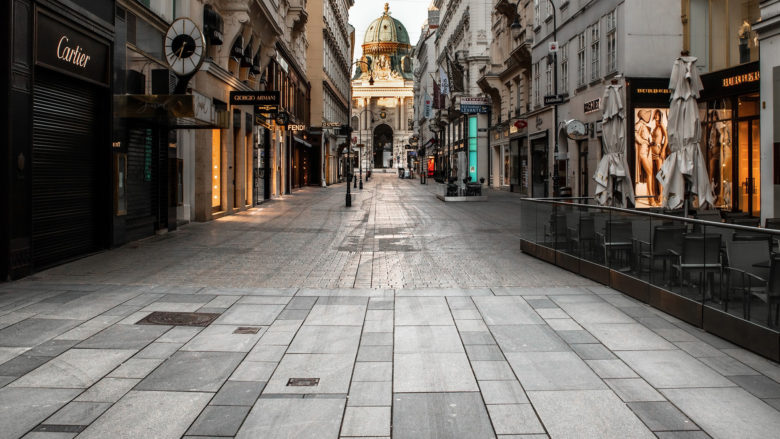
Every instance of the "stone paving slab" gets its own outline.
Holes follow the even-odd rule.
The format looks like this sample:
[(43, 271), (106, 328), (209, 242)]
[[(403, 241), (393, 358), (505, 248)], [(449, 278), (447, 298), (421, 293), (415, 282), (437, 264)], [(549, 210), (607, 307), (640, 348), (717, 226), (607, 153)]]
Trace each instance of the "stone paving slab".
[[(519, 252), (518, 202), (514, 194), (495, 192), (478, 208), (434, 202), (429, 186), (381, 175), (369, 182), (352, 209), (343, 208), (343, 187), (304, 188), (283, 201), (207, 223), (190, 224), (162, 237), (154, 237), (42, 272), (24, 280), (0, 285), (0, 438), (37, 437), (97, 437), (382, 438), (448, 438), (651, 437), (667, 438), (774, 437), (780, 412), (780, 366), (612, 290)], [(135, 324), (153, 309), (213, 311), (222, 315), (207, 328)], [(289, 378), (317, 378), (307, 386), (288, 386)]]

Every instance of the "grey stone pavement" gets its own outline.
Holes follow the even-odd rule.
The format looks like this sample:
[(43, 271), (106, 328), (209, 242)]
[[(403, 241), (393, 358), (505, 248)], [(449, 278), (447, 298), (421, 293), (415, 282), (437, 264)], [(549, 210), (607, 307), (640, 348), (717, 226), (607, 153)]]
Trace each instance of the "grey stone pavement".
[[(780, 430), (780, 366), (616, 292), (519, 252), (519, 201), (512, 193), (489, 192), (489, 202), (445, 204), (432, 196), (437, 187), (378, 173), (356, 197), (352, 209), (344, 208), (344, 186), (309, 188), (249, 211), (209, 223), (196, 224), (57, 267), (17, 282), (0, 284), (0, 438), (344, 438), (369, 437), (420, 438), (775, 438)], [(214, 313), (219, 317), (207, 327), (135, 324), (154, 311)], [(290, 378), (318, 378), (314, 385), (288, 386)]]

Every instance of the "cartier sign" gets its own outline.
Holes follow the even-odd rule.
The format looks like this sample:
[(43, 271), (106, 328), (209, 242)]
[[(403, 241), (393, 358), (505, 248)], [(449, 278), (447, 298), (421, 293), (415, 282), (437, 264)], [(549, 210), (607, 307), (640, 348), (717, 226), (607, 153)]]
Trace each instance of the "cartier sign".
[(38, 12), (36, 16), (36, 31), (35, 48), (36, 64), (44, 66), (68, 74), (105, 85), (109, 85), (109, 45), (102, 42), (88, 35), (45, 14)]

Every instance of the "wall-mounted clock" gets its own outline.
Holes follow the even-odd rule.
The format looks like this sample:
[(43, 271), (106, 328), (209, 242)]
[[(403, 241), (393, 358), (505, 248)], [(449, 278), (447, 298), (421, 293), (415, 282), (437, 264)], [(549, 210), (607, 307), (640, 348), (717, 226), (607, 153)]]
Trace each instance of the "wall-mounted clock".
[(164, 43), (164, 53), (167, 61), (171, 69), (179, 76), (184, 76), (192, 74), (199, 69), (204, 59), (206, 45), (204, 36), (198, 26), (190, 18), (179, 18), (172, 23), (166, 33)]

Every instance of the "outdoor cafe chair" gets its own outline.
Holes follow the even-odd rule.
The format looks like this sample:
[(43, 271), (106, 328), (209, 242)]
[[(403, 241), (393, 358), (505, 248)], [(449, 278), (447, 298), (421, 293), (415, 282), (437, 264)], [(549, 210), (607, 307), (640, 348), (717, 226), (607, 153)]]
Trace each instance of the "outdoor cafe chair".
[(606, 266), (610, 266), (611, 257), (614, 253), (619, 252), (625, 255), (624, 262), (628, 262), (630, 258), (625, 254), (630, 251), (633, 245), (633, 227), (631, 222), (620, 220), (610, 220), (605, 223), (604, 233), (596, 232), (597, 244), (603, 253), (603, 260)]
[[(714, 275), (715, 272), (719, 273), (719, 296), (722, 289), (722, 267), (720, 255), (721, 253), (721, 236), (718, 234), (709, 234), (705, 235), (697, 234), (689, 234), (683, 237), (682, 253), (678, 253), (673, 250), (668, 251), (677, 259), (672, 264), (672, 271), (675, 275), (678, 285), (682, 286), (686, 279), (686, 275), (693, 273), (698, 273), (699, 277), (698, 285), (703, 285), (704, 275)], [(710, 288), (713, 282), (710, 282)]]
[(684, 225), (658, 225), (653, 230), (653, 234), (652, 243), (638, 240), (638, 254), (639, 264), (638, 269), (641, 274), (643, 267), (643, 260), (649, 260), (648, 270), (651, 274), (655, 268), (655, 262), (660, 259), (663, 263), (662, 277), (665, 282), (667, 275), (667, 264), (673, 256), (670, 250), (677, 254), (681, 254), (683, 250), (682, 247), (683, 239), (686, 229)]
[[(769, 277), (768, 282), (765, 282), (765, 288), (761, 289), (754, 289), (749, 292), (752, 297), (755, 297), (767, 304), (767, 325), (775, 328), (778, 324), (778, 316), (780, 313), (780, 255), (773, 254), (769, 263)], [(750, 321), (751, 309), (751, 303), (748, 301), (747, 310), (747, 314), (746, 318)]]
[(596, 236), (595, 231), (595, 220), (593, 216), (587, 215), (589, 216), (581, 216), (576, 227), (569, 227), (568, 231), (569, 251), (572, 252), (576, 250), (581, 256), (584, 251), (591, 253), (594, 245)]
[(766, 288), (766, 281), (769, 270), (767, 263), (770, 257), (769, 249), (765, 242), (757, 241), (736, 241), (726, 240), (726, 263), (723, 269), (726, 276), (726, 294), (723, 300), (724, 311), (728, 312), (729, 302), (733, 296), (741, 296), (743, 304), (743, 317), (747, 317), (749, 313), (748, 309), (749, 295), (755, 292), (759, 293)]

